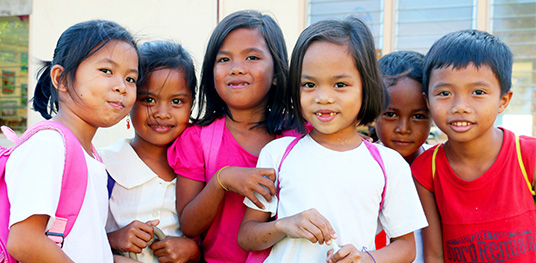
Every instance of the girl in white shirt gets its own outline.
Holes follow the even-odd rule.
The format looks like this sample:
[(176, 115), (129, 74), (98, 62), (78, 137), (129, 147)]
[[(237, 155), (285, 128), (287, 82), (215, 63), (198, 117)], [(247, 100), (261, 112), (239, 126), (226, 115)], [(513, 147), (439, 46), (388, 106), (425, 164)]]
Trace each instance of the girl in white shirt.
[[(385, 147), (377, 146), (385, 167), (385, 177), (380, 167), (356, 130), (356, 126), (370, 124), (380, 112), (385, 102), (385, 91), (382, 86), (376, 59), (373, 37), (364, 23), (355, 17), (350, 17), (343, 21), (326, 20), (315, 23), (302, 32), (293, 51), (290, 69), (290, 89), (298, 128), (304, 129), (304, 120), (312, 125), (312, 131), (300, 139), (281, 164), (281, 159), (292, 138), (282, 138), (271, 142), (264, 147), (259, 157), (257, 167), (281, 169), (276, 175), (279, 195), (267, 203), (261, 195), (265, 209), (259, 209), (249, 199), (244, 202), (248, 206), (238, 235), (238, 242), (246, 251), (255, 251), (273, 247), (265, 262), (411, 262), (415, 255), (414, 231), (426, 226), (426, 220), (416, 192), (408, 165), (398, 153)], [(374, 250), (374, 237), (382, 227), (391, 238), (391, 244), (380, 250)], [(276, 214), (277, 220), (269, 219)], [(385, 185), (385, 195), (381, 197)]]
[[(187, 262), (199, 260), (200, 254), (197, 242), (182, 236), (175, 206), (176, 190), (176, 175), (167, 162), (167, 148), (184, 130), (188, 125), (191, 109), (195, 95), (196, 79), (193, 62), (189, 54), (181, 45), (165, 41), (146, 42), (139, 47), (141, 64), (142, 76), (137, 93), (137, 99), (130, 114), (135, 132), (134, 139), (125, 139), (99, 151), (110, 175), (115, 180), (109, 203), (109, 216), (106, 228), (111, 246), (115, 250), (124, 254), (128, 252), (140, 253), (137, 260), (144, 262)], [(153, 235), (153, 226), (158, 226), (167, 237), (151, 244), (148, 243)]]
[(6, 164), (6, 184), (9, 191), (8, 197), (11, 204), (8, 241), (7, 245), (9, 253), (20, 262), (113, 262), (112, 253), (106, 237), (105, 226), (107, 214), (106, 171), (92, 147), (91, 141), (99, 127), (109, 127), (114, 125), (127, 115), (135, 101), (136, 83), (138, 76), (138, 56), (136, 44), (129, 32), (119, 25), (110, 21), (94, 20), (75, 24), (62, 33), (57, 43), (52, 61), (46, 63), (40, 73), (33, 100), (33, 107), (45, 118), (59, 123), (68, 128), (76, 137), (85, 153), (88, 179), (84, 200), (76, 220), (69, 234), (64, 241), (63, 249), (45, 235), (56, 220), (55, 216), (60, 196), (65, 159), (65, 147), (62, 137), (58, 132), (50, 130), (39, 131), (14, 151)]

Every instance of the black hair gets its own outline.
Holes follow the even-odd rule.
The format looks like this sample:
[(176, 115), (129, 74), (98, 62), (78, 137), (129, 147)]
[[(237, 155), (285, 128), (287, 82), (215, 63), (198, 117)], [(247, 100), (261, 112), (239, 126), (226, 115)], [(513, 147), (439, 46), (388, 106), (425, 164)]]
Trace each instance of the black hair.
[(197, 82), (197, 78), (195, 72), (195, 67), (191, 56), (180, 44), (167, 41), (153, 41), (144, 43), (139, 47), (140, 59), (140, 68), (141, 74), (138, 83), (138, 89), (141, 87), (147, 87), (148, 82), (153, 72), (160, 69), (176, 69), (183, 73), (185, 77), (185, 83), (188, 89), (192, 93), (192, 98), (195, 103), (195, 98)]
[(423, 72), (422, 68), (424, 55), (420, 53), (413, 51), (397, 51), (388, 54), (379, 59), (378, 63), (385, 87), (390, 87), (395, 85), (401, 79), (405, 77), (410, 78), (422, 84), (423, 78)]
[(303, 59), (307, 50), (312, 43), (319, 41), (325, 41), (336, 44), (347, 45), (354, 61), (356, 67), (361, 76), (363, 93), (361, 107), (357, 117), (360, 125), (366, 125), (373, 122), (387, 104), (388, 98), (382, 83), (376, 58), (376, 52), (373, 37), (367, 26), (358, 18), (354, 16), (350, 16), (343, 20), (324, 20), (316, 22), (305, 29), (300, 35), (295, 46), (292, 54), (289, 75), (289, 84), (293, 106), (292, 109), (296, 128), (301, 132), (305, 132), (304, 120), (301, 112), (300, 97), (300, 87)]
[(57, 42), (52, 61), (43, 61), (43, 66), (38, 72), (38, 80), (33, 99), (33, 109), (41, 114), (46, 119), (52, 118), (52, 114), (59, 112), (59, 103), (57, 89), (53, 86), (50, 74), (51, 68), (55, 65), (59, 65), (63, 67), (63, 71), (60, 76), (61, 83), (71, 83), (74, 81), (75, 73), (81, 63), (108, 43), (113, 40), (123, 41), (130, 44), (137, 51), (137, 46), (130, 32), (115, 22), (103, 20), (92, 20), (73, 25), (63, 32)]
[(224, 18), (216, 27), (210, 38), (206, 51), (202, 67), (199, 91), (199, 104), (198, 111), (195, 121), (201, 126), (205, 126), (210, 124), (216, 119), (226, 115), (233, 119), (226, 104), (217, 93), (215, 87), (213, 71), (217, 55), (221, 46), (229, 33), (237, 29), (245, 28), (250, 29), (257, 29), (259, 33), (263, 36), (269, 51), (273, 59), (275, 85), (272, 85), (267, 95), (267, 106), (264, 112), (265, 119), (256, 125), (264, 125), (268, 134), (280, 134), (282, 130), (288, 129), (287, 125), (290, 99), (287, 93), (288, 61), (288, 56), (283, 34), (280, 28), (273, 18), (253, 10), (241, 10), (233, 13)]
[(447, 34), (434, 43), (424, 59), (423, 66), (424, 75), (423, 76), (423, 90), (428, 97), (428, 90), (429, 80), (432, 70), (437, 69), (451, 67), (455, 69), (461, 69), (467, 67), (471, 62), (478, 68), (483, 65), (489, 66), (498, 80), (501, 88), (501, 96), (510, 90), (511, 86), (511, 82), (513, 61), (513, 55), (509, 47), (496, 37), (486, 32), (475, 30), (463, 30)]

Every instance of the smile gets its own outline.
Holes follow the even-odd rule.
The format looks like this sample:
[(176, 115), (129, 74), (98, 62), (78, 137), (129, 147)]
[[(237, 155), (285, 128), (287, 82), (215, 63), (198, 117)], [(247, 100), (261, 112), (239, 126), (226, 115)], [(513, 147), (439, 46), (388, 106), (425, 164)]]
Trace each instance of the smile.
[(324, 116), (328, 115), (329, 116), (333, 116), (337, 114), (335, 112), (327, 113), (322, 113), (318, 112), (316, 113), (315, 114), (315, 115), (320, 116)]
[(462, 121), (458, 121), (456, 122), (452, 122), (451, 125), (459, 127), (463, 127), (468, 126), (473, 124), (470, 122)]

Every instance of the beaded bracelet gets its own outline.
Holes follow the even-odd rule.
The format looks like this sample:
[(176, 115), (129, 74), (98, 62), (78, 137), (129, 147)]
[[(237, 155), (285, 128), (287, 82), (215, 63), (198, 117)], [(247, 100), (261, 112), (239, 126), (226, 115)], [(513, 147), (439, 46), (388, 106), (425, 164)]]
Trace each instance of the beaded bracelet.
[(367, 248), (364, 246), (363, 245), (362, 252), (363, 252), (367, 253), (373, 260), (374, 263), (376, 263), (376, 262), (374, 258), (368, 250), (367, 252)]
[(221, 183), (220, 179), (220, 175), (221, 171), (230, 166), (225, 166), (223, 167), (222, 168), (218, 170), (217, 174), (217, 178), (218, 182), (222, 188), (226, 191), (229, 191), (228, 188), (227, 188)]

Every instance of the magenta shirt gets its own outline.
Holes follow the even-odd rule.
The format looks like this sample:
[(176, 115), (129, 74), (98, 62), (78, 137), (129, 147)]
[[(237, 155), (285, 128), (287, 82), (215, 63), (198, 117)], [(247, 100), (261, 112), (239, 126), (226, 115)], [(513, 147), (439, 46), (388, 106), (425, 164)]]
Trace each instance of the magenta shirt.
[[(224, 128), (221, 145), (215, 165), (213, 165), (215, 171), (208, 171), (206, 178), (205, 175), (205, 167), (203, 150), (201, 144), (200, 134), (201, 128), (197, 126), (192, 126), (187, 128), (168, 150), (168, 159), (170, 166), (174, 169), (175, 173), (190, 179), (202, 182), (208, 182), (219, 169), (225, 166), (255, 167), (257, 162), (258, 156), (253, 155), (246, 151), (242, 147), (235, 139), (226, 127)], [(246, 207), (243, 203), (244, 197), (234, 192), (226, 192), (224, 199), (216, 217), (211, 225), (203, 237), (202, 245), (206, 262), (208, 263), (217, 262), (245, 262), (248, 253), (240, 248), (237, 242), (237, 235)], [(297, 136), (297, 132), (286, 132), (285, 135), (292, 135)]]

